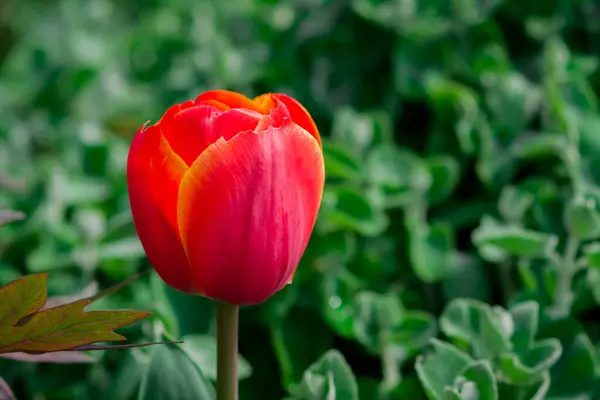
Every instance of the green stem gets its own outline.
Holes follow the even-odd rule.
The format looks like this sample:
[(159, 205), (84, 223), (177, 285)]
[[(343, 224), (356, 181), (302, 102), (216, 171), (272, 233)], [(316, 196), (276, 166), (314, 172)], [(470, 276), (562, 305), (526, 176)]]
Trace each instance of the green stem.
[(223, 303), (219, 303), (217, 307), (217, 400), (238, 400), (237, 357), (238, 359), (238, 324), (239, 306)]

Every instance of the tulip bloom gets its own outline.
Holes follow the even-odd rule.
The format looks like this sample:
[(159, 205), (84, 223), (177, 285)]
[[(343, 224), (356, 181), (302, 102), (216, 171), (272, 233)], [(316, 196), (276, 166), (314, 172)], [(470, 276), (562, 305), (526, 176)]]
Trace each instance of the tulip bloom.
[(216, 90), (204, 93), (195, 100), (171, 107), (155, 125), (141, 127), (133, 139), (129, 153), (127, 169), (128, 190), (135, 228), (150, 262), (161, 278), (170, 286), (184, 292), (201, 295), (235, 305), (260, 304), (290, 282), (311, 235), (321, 201), (324, 183), (324, 163), (319, 133), (310, 115), (297, 101), (283, 94), (266, 94), (251, 100), (238, 93)]

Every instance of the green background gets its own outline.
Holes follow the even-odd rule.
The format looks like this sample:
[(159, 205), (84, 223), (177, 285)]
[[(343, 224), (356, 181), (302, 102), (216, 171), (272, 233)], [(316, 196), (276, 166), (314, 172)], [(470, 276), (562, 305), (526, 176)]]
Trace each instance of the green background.
[[(327, 181), (317, 226), (293, 283), (263, 305), (241, 309), (241, 399), (423, 399), (600, 399), (600, 243), (600, 215), (595, 204), (600, 198), (600, 116), (598, 112), (600, 36), (600, 4), (594, 0), (146, 0), (3, 0), (0, 4), (0, 208), (25, 211), (27, 219), (0, 228), (0, 284), (4, 284), (24, 274), (49, 271), (49, 295), (74, 295), (95, 282), (105, 288), (149, 267), (133, 228), (126, 189), (125, 163), (133, 133), (147, 120), (157, 121), (167, 107), (214, 88), (232, 89), (250, 97), (267, 92), (282, 92), (297, 98), (312, 114), (324, 138)], [(150, 274), (96, 304), (104, 308), (134, 308), (154, 312), (152, 317), (120, 331), (132, 341), (184, 339), (183, 347), (161, 346), (92, 354), (99, 362), (82, 365), (42, 364), (0, 360), (0, 373), (20, 399), (209, 399), (214, 378), (215, 325), (211, 301), (175, 293)]]

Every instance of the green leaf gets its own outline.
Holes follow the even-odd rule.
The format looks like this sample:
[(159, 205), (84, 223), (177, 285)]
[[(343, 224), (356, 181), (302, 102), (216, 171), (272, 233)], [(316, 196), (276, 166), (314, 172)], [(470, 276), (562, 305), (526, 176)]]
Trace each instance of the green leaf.
[(214, 389), (198, 368), (194, 365), (190, 359), (180, 348), (170, 345), (168, 346), (157, 346), (153, 348), (147, 369), (142, 381), (140, 390), (138, 394), (138, 400), (208, 400), (216, 398)]
[(586, 279), (587, 283), (590, 288), (593, 297), (596, 302), (596, 304), (600, 304), (600, 269), (594, 268), (587, 269)]
[(562, 154), (567, 145), (567, 140), (565, 135), (552, 133), (538, 133), (519, 137), (515, 142), (513, 142), (511, 151), (514, 155), (514, 156), (523, 160), (533, 160), (550, 157), (556, 157)]
[[(473, 154), (477, 148), (475, 135), (481, 114), (478, 104), (478, 98), (477, 93), (467, 86), (458, 83), (447, 79), (435, 73), (430, 73), (424, 80), (427, 94), (433, 106), (436, 113), (440, 118), (452, 121), (454, 126), (458, 141), (462, 152), (468, 154)], [(441, 49), (429, 49), (421, 48), (421, 51), (427, 52), (438, 51)], [(412, 75), (409, 79), (415, 79)], [(424, 73), (419, 70), (419, 74)]]
[(542, 378), (528, 389), (525, 394), (525, 398), (532, 400), (545, 400), (551, 384), (550, 374), (547, 371), (542, 374)]
[(352, 181), (359, 181), (363, 176), (363, 167), (361, 164), (360, 160), (343, 146), (337, 143), (329, 141), (323, 141), (323, 150), (325, 162), (325, 170), (328, 179), (342, 179)]
[(593, 345), (587, 335), (583, 332), (576, 336), (572, 344), (564, 354), (561, 360), (560, 368), (553, 368), (552, 373), (552, 393), (556, 395), (569, 396), (575, 397), (584, 395), (595, 382), (600, 371), (600, 367), (599, 362), (595, 354)]
[(440, 329), (448, 336), (458, 341), (461, 346), (470, 347), (475, 357), (491, 359), (507, 351), (511, 350), (512, 346), (508, 338), (512, 335), (513, 328), (511, 316), (499, 308), (493, 309), (487, 304), (471, 299), (455, 299), (450, 302), (440, 317)]
[(571, 318), (554, 322), (545, 326), (546, 334), (559, 338), (563, 350), (560, 359), (551, 369), (551, 386), (549, 398), (584, 398), (589, 395), (597, 384), (600, 371), (600, 360), (597, 354), (597, 350), (582, 326), (576, 319)]
[(453, 272), (444, 278), (441, 283), (444, 298), (447, 302), (453, 299), (460, 298), (471, 298), (483, 301), (489, 300), (491, 293), (493, 283), (490, 277), (493, 271), (489, 268), (485, 268), (483, 260), (475, 254), (471, 253), (463, 253), (456, 251), (453, 255)]
[(459, 166), (457, 160), (449, 156), (437, 156), (426, 160), (427, 165), (432, 181), (427, 194), (429, 203), (432, 204), (437, 204), (448, 198), (457, 185), (459, 180)]
[(392, 343), (400, 345), (407, 349), (419, 349), (425, 346), (430, 340), (436, 336), (438, 331), (437, 324), (435, 317), (427, 312), (409, 310), (404, 312), (399, 323), (392, 328), (390, 339)]
[(350, 367), (342, 355), (336, 350), (329, 350), (317, 361), (313, 364), (304, 372), (302, 381), (298, 384), (291, 387), (290, 392), (296, 399), (317, 400), (326, 400), (330, 399), (349, 400), (358, 400), (358, 387), (356, 379)]
[(112, 260), (134, 260), (144, 257), (145, 253), (138, 238), (136, 237), (128, 237), (102, 244), (98, 250), (98, 254), (99, 260), (104, 262)]
[(526, 213), (534, 202), (534, 196), (514, 186), (508, 185), (502, 189), (498, 203), (498, 211), (504, 220), (510, 223), (521, 223), (525, 217)]
[(348, 187), (330, 187), (325, 190), (323, 197), (323, 203), (321, 212), (320, 225), (325, 231), (346, 230), (352, 230), (357, 232), (366, 236), (376, 236), (383, 232), (387, 226), (389, 221), (383, 210), (374, 207), (363, 194), (361, 191)]
[(449, 387), (445, 388), (443, 400), (478, 400), (479, 396), (476, 386), (473, 382), (468, 381), (460, 378), (459, 376), (458, 381), (454, 387)]
[(523, 351), (533, 346), (535, 337), (538, 329), (539, 309), (539, 304), (534, 301), (527, 301), (514, 306), (509, 310), (514, 324), (514, 331), (511, 338), (515, 351)]
[(453, 272), (453, 254), (455, 247), (455, 237), (451, 225), (444, 223), (435, 223), (430, 226), (409, 218), (406, 223), (410, 236), (409, 242), (410, 246), (409, 251), (410, 258), (415, 274), (422, 280), (426, 282), (435, 282), (447, 276)]
[(499, 385), (499, 399), (516, 399), (539, 400), (546, 400), (550, 385), (550, 375), (546, 370), (537, 381), (525, 386), (517, 386), (502, 382)]
[(600, 237), (600, 213), (596, 210), (596, 206), (593, 200), (586, 200), (582, 198), (576, 198), (569, 202), (566, 206), (564, 218), (565, 218), (565, 224), (571, 235), (582, 240), (594, 239)]
[(355, 301), (355, 307), (354, 330), (356, 339), (370, 350), (374, 354), (380, 354), (385, 343), (383, 342), (394, 329), (399, 328), (402, 323), (405, 312), (401, 303), (401, 299), (397, 295), (393, 294), (382, 295), (374, 292), (363, 291), (357, 294)]
[(390, 194), (399, 194), (411, 196), (423, 194), (431, 187), (432, 179), (427, 164), (415, 154), (407, 150), (401, 150), (392, 145), (381, 145), (371, 150), (367, 160), (367, 172), (372, 182), (385, 188)]
[(537, 40), (543, 41), (547, 38), (559, 33), (564, 27), (566, 20), (558, 15), (552, 18), (543, 18), (536, 16), (531, 16), (526, 19), (525, 24), (525, 28), (528, 35)]
[(589, 266), (594, 268), (600, 270), (600, 242), (595, 242), (587, 245), (583, 246), (582, 250), (586, 258), (586, 260)]
[(374, 135), (374, 124), (372, 119), (368, 114), (360, 113), (349, 107), (342, 107), (335, 113), (333, 122), (332, 133), (332, 137), (339, 143), (344, 143), (352, 153), (358, 156), (362, 156), (373, 141)]
[[(284, 318), (278, 320), (270, 318), (271, 343), (277, 359), (283, 384), (285, 388), (301, 379), (304, 371), (321, 355), (333, 346), (333, 335), (318, 315), (311, 310), (296, 306), (287, 312)], [(310, 342), (305, 339), (311, 337)]]
[(356, 279), (346, 271), (342, 274), (331, 273), (324, 275), (322, 283), (323, 301), (322, 310), (324, 318), (338, 335), (347, 338), (354, 338), (354, 321), (355, 313), (353, 299), (355, 292), (361, 288)]
[(391, 304), (385, 302), (383, 296), (373, 292), (361, 292), (356, 295), (355, 302), (354, 331), (355, 336), (358, 342), (362, 344), (373, 354), (378, 355), (381, 350), (381, 341), (382, 333), (389, 329), (389, 327), (399, 320), (401, 316), (401, 311), (399, 307), (387, 307)]
[(373, 354), (383, 356), (387, 345), (396, 345), (402, 348), (404, 353), (417, 350), (425, 346), (437, 333), (437, 326), (435, 317), (428, 313), (421, 311), (405, 310), (399, 297), (393, 294), (381, 295), (374, 292), (364, 291), (357, 294), (355, 301), (354, 333), (357, 341), (364, 345)]
[(46, 301), (46, 274), (36, 274), (24, 277), (10, 283), (0, 289), (0, 353), (16, 352), (39, 353), (54, 351), (68, 350), (96, 342), (125, 340), (124, 337), (113, 332), (114, 329), (129, 325), (150, 315), (146, 312), (125, 310), (119, 311), (83, 311), (92, 300), (85, 299), (53, 308), (41, 310)]
[(481, 360), (470, 363), (455, 380), (453, 387), (446, 387), (444, 391), (444, 399), (453, 400), (451, 399), (466, 400), (494, 400), (498, 399), (498, 390), (495, 378), (491, 366), (487, 360)]
[(516, 171), (516, 162), (508, 147), (498, 140), (498, 134), (484, 117), (477, 120), (476, 127), (480, 143), (476, 171), (477, 175), (486, 188), (496, 191), (511, 181)]
[[(188, 356), (192, 361), (203, 373), (206, 378), (215, 381), (217, 377), (217, 342), (215, 337), (210, 335), (187, 335), (182, 338), (183, 343), (179, 346)], [(237, 366), (238, 374), (238, 379), (242, 380), (252, 375), (252, 369), (249, 363), (242, 356), (238, 354), (238, 362)]]
[(512, 353), (504, 354), (500, 355), (499, 363), (501, 372), (504, 379), (513, 384), (518, 385), (524, 385), (529, 384), (540, 378), (542, 372), (546, 371), (556, 363), (561, 355), (562, 349), (560, 342), (556, 339), (547, 339), (537, 343), (529, 349), (518, 354)]
[(126, 352), (123, 359), (121, 359), (116, 371), (112, 377), (111, 384), (107, 391), (106, 396), (107, 399), (122, 400), (132, 400), (139, 391), (141, 383), (146, 372), (146, 364), (142, 365), (142, 362), (130, 352)]
[(456, 378), (459, 377), (461, 372), (473, 361), (468, 355), (457, 348), (449, 344), (433, 338), (431, 342), (433, 347), (432, 352), (426, 355), (421, 355), (416, 358), (415, 369), (429, 399), (434, 400), (443, 399), (445, 388), (453, 386)]
[(545, 257), (556, 247), (558, 240), (557, 236), (525, 229), (515, 226), (510, 226), (502, 225), (488, 218), (484, 218), (478, 228), (473, 232), (472, 237), (473, 242), (485, 258), (491, 261), (498, 261), (503, 259), (507, 256), (530, 257)]
[(540, 108), (542, 93), (539, 87), (533, 84), (524, 76), (517, 72), (513, 72), (499, 77), (493, 80), (488, 80), (491, 84), (486, 85), (485, 96), (485, 100), (491, 115), (491, 123), (496, 130), (508, 132), (511, 138), (520, 133), (523, 128), (531, 119)]
[(475, 385), (478, 393), (477, 400), (498, 400), (498, 390), (495, 377), (489, 362), (485, 360), (479, 360), (470, 364), (461, 374), (468, 382), (473, 382)]

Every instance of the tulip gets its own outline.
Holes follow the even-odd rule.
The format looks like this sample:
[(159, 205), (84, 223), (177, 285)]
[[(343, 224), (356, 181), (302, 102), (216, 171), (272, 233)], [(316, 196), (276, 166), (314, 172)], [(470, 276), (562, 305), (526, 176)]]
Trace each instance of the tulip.
[(127, 176), (130, 201), (135, 228), (150, 262), (161, 278), (170, 286), (180, 291), (203, 296), (233, 305), (249, 305), (261, 303), (290, 283), (313, 230), (322, 197), (324, 182), (324, 163), (319, 133), (310, 115), (297, 101), (283, 94), (265, 94), (251, 100), (238, 93), (216, 90), (203, 93), (195, 100), (170, 107), (156, 124), (142, 126), (133, 139), (128, 157)]

